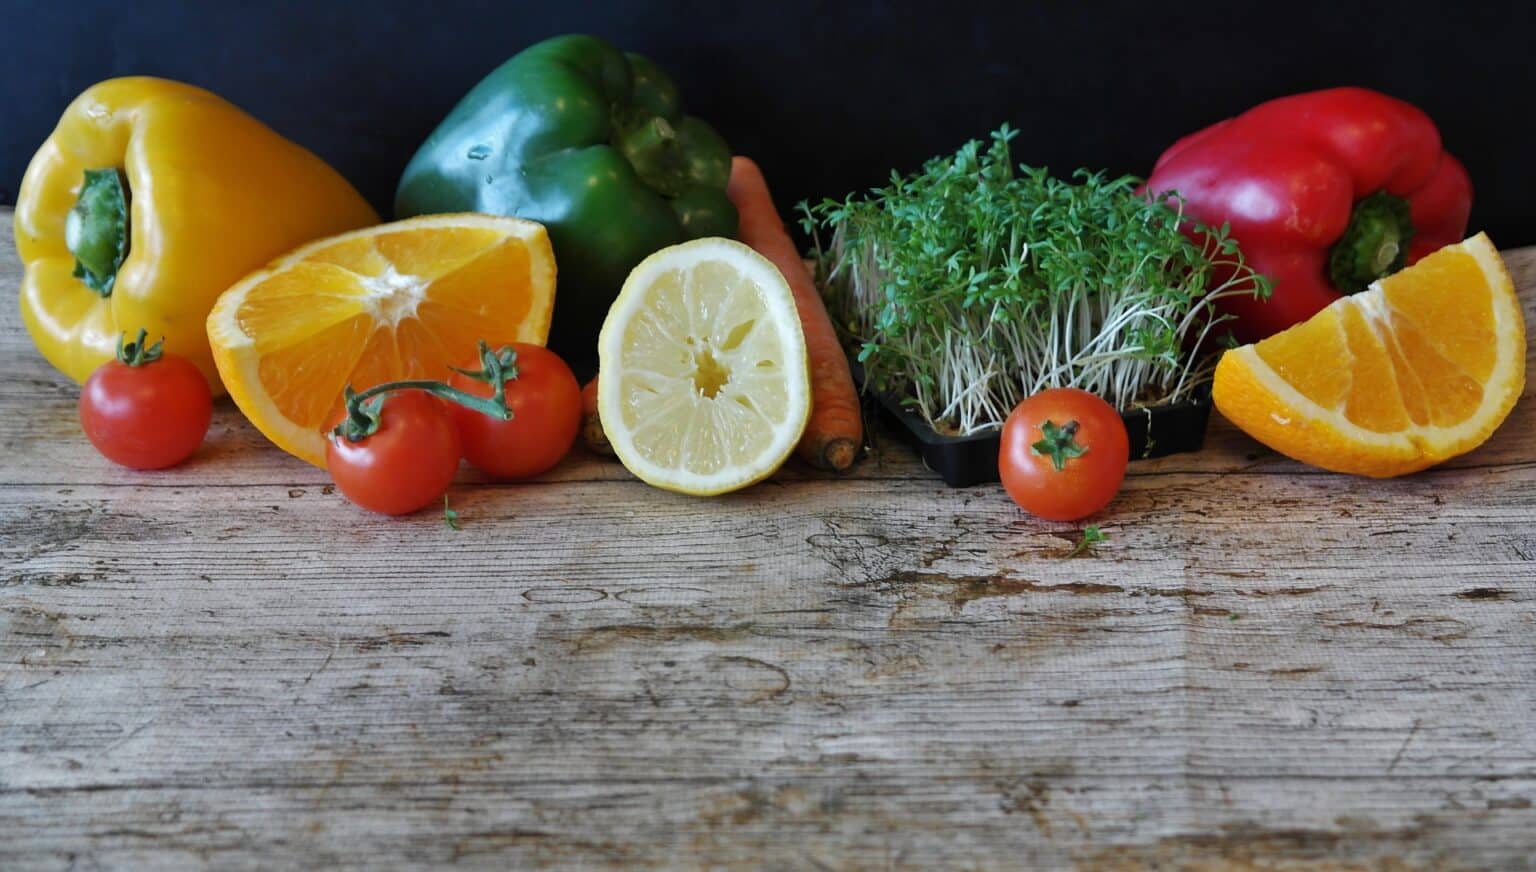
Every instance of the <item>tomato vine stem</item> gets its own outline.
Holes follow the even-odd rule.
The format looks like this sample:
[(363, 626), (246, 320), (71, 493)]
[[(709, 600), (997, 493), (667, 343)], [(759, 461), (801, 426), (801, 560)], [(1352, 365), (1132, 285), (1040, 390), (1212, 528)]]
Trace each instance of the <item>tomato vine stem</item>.
[(444, 400), (504, 421), (511, 420), (514, 415), (506, 403), (505, 384), (517, 377), (516, 352), (507, 345), (493, 351), (483, 339), (479, 344), (481, 370), (473, 371), (451, 368), (456, 372), (490, 384), (493, 390), (491, 397), (483, 397), (460, 390), (440, 381), (424, 379), (402, 380), (382, 383), (358, 392), (348, 384), (344, 390), (346, 413), (334, 430), (334, 434), (351, 442), (359, 442), (379, 431), (383, 403), (389, 394), (410, 390), (419, 390)]

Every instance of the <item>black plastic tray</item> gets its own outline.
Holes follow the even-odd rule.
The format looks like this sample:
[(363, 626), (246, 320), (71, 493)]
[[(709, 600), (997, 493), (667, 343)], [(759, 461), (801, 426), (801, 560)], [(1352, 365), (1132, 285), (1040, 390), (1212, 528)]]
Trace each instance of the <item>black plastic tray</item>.
[[(874, 399), (884, 413), (898, 424), (897, 432), (916, 447), (926, 466), (938, 473), (946, 484), (952, 487), (964, 487), (999, 481), (998, 463), (1001, 430), (965, 437), (946, 436), (935, 431), (919, 416), (902, 407), (895, 398), (875, 395)], [(1189, 401), (1121, 414), (1129, 436), (1130, 460), (1145, 459), (1198, 450), (1202, 447), (1211, 408), (1210, 396), (1205, 391)]]

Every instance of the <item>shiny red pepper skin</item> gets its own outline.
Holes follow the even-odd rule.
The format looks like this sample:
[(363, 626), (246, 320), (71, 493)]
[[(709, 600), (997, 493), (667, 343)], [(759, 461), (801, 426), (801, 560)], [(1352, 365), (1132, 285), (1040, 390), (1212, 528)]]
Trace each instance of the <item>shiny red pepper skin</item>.
[[(1267, 301), (1241, 294), (1222, 301), (1224, 312), (1236, 316), (1232, 332), (1243, 342), (1256, 341), (1309, 318), (1346, 291), (1330, 272), (1330, 259), (1361, 201), (1380, 191), (1405, 199), (1412, 225), (1405, 263), (1464, 238), (1472, 200), (1471, 183), (1462, 165), (1442, 148), (1439, 132), (1426, 114), (1405, 102), (1368, 89), (1350, 87), (1317, 91), (1273, 100), (1179, 140), (1160, 157), (1145, 189), (1158, 194), (1175, 191), (1185, 200), (1185, 215), (1210, 226), (1228, 224), (1250, 267), (1273, 280), (1273, 293)], [(1353, 234), (1351, 243), (1365, 262), (1376, 261), (1376, 268), (1361, 277), (1362, 282), (1402, 267), (1402, 258), (1387, 266), (1398, 246), (1391, 242), (1363, 242)]]

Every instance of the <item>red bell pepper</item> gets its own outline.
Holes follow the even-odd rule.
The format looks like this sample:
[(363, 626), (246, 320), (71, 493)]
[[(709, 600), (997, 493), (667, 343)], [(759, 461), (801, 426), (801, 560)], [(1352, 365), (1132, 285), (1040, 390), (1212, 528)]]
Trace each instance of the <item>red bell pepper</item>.
[(1426, 114), (1406, 102), (1369, 90), (1350, 86), (1275, 99), (1179, 140), (1160, 157), (1145, 188), (1156, 194), (1178, 192), (1187, 216), (1212, 227), (1228, 224), (1249, 265), (1274, 283), (1268, 300), (1244, 294), (1226, 298), (1222, 310), (1237, 317), (1232, 330), (1241, 341), (1253, 342), (1307, 319), (1342, 295), (1363, 290), (1373, 281), (1464, 237), (1472, 198), (1471, 183), (1462, 165), (1442, 148), (1439, 132)]

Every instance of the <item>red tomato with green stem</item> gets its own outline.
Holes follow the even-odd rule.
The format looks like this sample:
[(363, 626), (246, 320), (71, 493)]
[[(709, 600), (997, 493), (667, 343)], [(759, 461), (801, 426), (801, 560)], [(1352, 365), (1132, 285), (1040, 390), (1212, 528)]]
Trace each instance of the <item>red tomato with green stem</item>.
[(443, 401), (419, 389), (398, 389), (363, 401), (360, 405), (375, 421), (370, 432), (358, 432), (355, 439), (346, 433), (349, 415), (343, 412), (326, 444), (327, 468), (343, 495), (361, 507), (390, 516), (414, 512), (440, 500), (452, 482), (461, 458), (458, 432)]
[(1074, 388), (1048, 389), (1023, 400), (1009, 416), (1003, 428), (999, 460), (1000, 477), (1009, 496), (1023, 509), (1046, 520), (1069, 521), (1085, 518), (1109, 504), (1121, 486), (1129, 460), (1129, 438), (1121, 415), (1099, 396)]
[(140, 330), (137, 341), (125, 343), (120, 337), (117, 358), (100, 366), (84, 384), (77, 407), (83, 431), (94, 447), (108, 459), (127, 467), (145, 470), (158, 469), (176, 465), (194, 454), (204, 439), (211, 421), (212, 395), (204, 376), (186, 359), (162, 352), (163, 341), (145, 347), (146, 331)]
[[(406, 380), (379, 384), (357, 393), (347, 386), (344, 407), (326, 438), (327, 467), (344, 496), (360, 506), (382, 514), (397, 515), (414, 512), (443, 498), (457, 469), (463, 448), (450, 404), (496, 420), (509, 420), (512, 415), (506, 401), (505, 386), (515, 375), (513, 350), (507, 346), (494, 351), (480, 342), (480, 370), (466, 375), (483, 381), (489, 396), (480, 396), (434, 380)], [(445, 515), (456, 530), (456, 518), (445, 510)]]
[[(451, 410), (460, 435), (464, 456), (469, 463), (494, 478), (519, 479), (535, 476), (553, 468), (569, 451), (579, 431), (581, 420), (581, 389), (572, 371), (560, 357), (542, 346), (515, 342), (501, 359), (507, 374), (503, 389), (510, 420), (488, 415), (478, 410), (456, 405)], [(489, 398), (495, 391), (484, 370), (457, 369), (449, 384), (469, 394)]]

